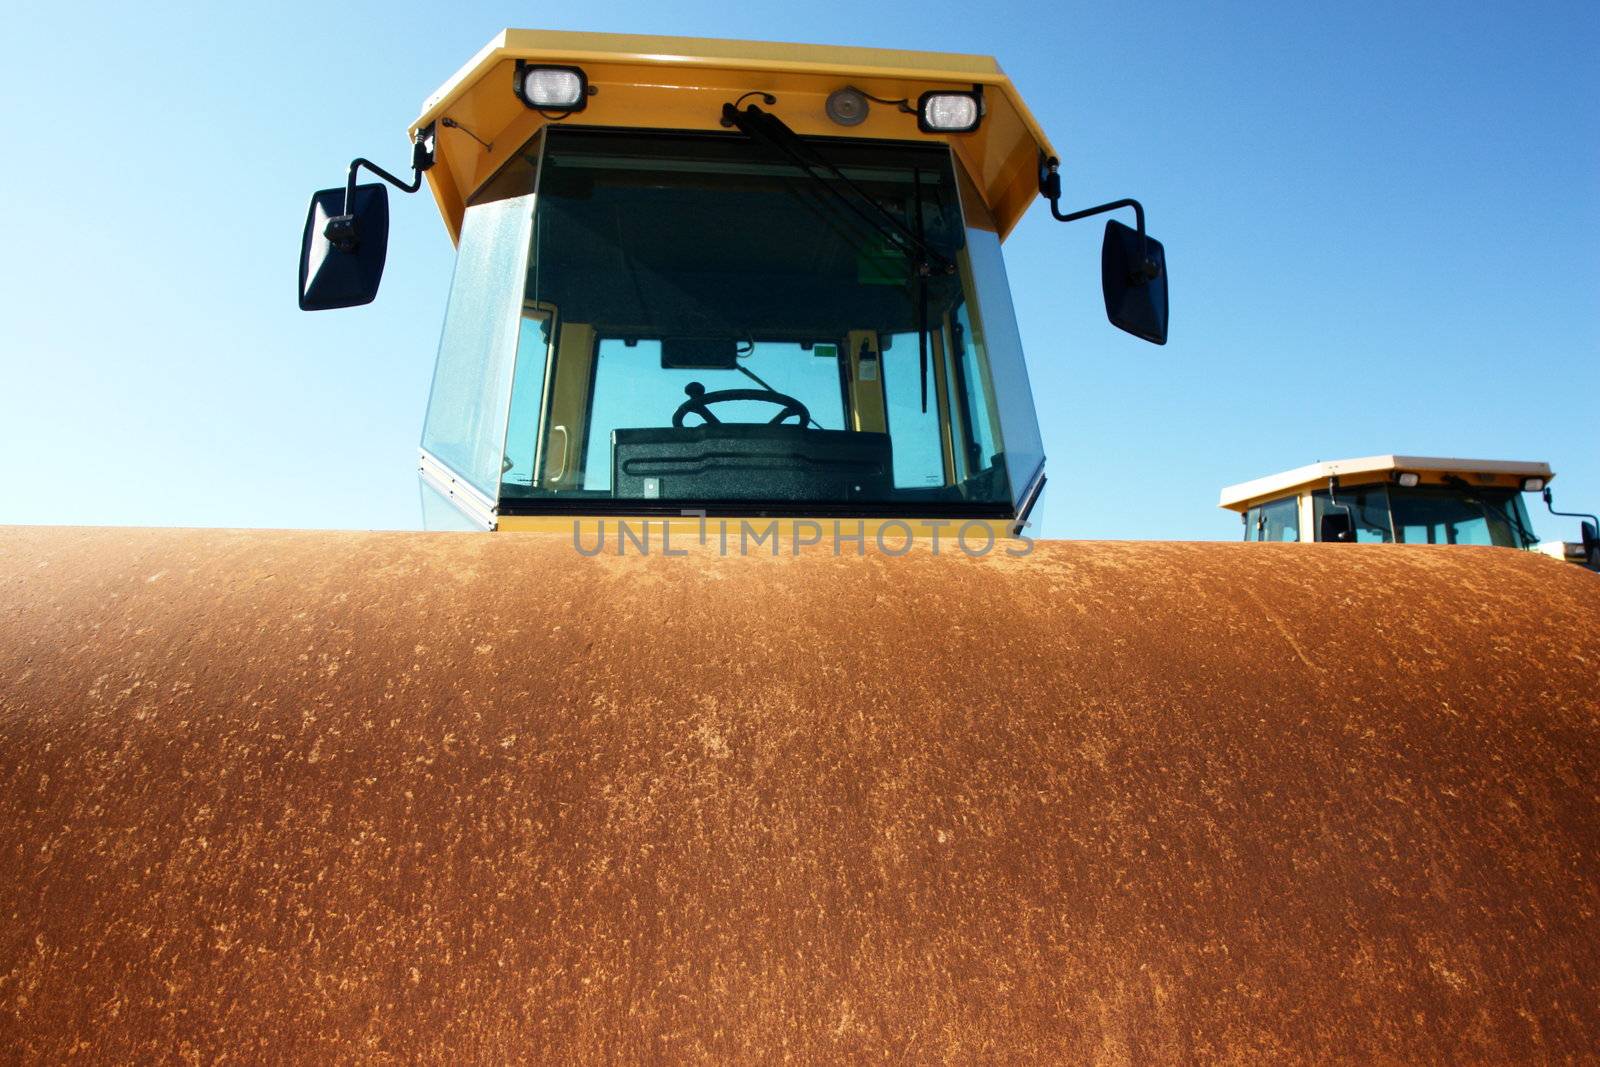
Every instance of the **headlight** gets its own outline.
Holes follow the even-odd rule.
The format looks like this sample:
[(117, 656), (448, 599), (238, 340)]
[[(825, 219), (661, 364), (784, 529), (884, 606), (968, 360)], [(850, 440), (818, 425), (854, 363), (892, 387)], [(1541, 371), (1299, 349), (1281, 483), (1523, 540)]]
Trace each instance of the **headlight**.
[(531, 66), (519, 61), (516, 69), (515, 86), (517, 94), (526, 106), (540, 110), (568, 112), (582, 110), (586, 103), (588, 92), (587, 80), (583, 71), (575, 67)]
[(982, 117), (981, 93), (977, 92), (928, 91), (920, 96), (918, 104), (918, 127), (924, 132), (969, 132), (977, 127)]
[(1546, 483), (1546, 479), (1539, 477), (1529, 477), (1523, 479), (1521, 483), (1521, 488), (1523, 492), (1538, 492), (1544, 489)]
[(1415, 472), (1398, 472), (1395, 476), (1395, 480), (1400, 487), (1411, 488), (1415, 487), (1419, 484), (1420, 478), (1419, 474)]

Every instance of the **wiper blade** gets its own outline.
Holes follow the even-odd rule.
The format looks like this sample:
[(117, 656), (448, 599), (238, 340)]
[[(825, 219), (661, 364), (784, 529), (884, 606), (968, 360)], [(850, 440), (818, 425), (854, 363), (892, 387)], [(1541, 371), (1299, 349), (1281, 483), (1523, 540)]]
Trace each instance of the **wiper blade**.
[(915, 264), (919, 275), (955, 273), (955, 263), (931, 246), (810, 146), (776, 116), (753, 104), (741, 109), (730, 103), (724, 103), (722, 122), (775, 149), (805, 175), (824, 188), (866, 223), (900, 248)]
[[(928, 325), (929, 311), (928, 277), (932, 274), (954, 274), (955, 263), (929, 245), (924, 237), (921, 171), (916, 171), (915, 231), (910, 229), (790, 129), (780, 118), (753, 104), (741, 109), (731, 102), (723, 104), (723, 125), (735, 127), (751, 138), (771, 146), (808, 177), (821, 186), (886, 239), (895, 244), (915, 265), (918, 284), (917, 303), (922, 412), (928, 409), (929, 343)], [(853, 200), (840, 189), (840, 185), (855, 195)]]
[[(766, 381), (742, 364), (735, 364), (735, 369), (758, 384), (769, 393), (779, 397), (785, 396), (775, 389)], [(810, 424), (821, 430), (825, 428), (806, 410)]]

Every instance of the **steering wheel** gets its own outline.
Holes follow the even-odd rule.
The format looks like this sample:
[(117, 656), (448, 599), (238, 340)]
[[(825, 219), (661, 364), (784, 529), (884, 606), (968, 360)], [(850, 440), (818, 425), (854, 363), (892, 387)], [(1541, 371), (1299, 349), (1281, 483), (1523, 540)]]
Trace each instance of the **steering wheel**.
[(810, 422), (810, 413), (801, 401), (793, 397), (773, 391), (752, 389), (730, 389), (707, 392), (700, 382), (691, 382), (684, 388), (688, 398), (677, 408), (672, 417), (672, 426), (682, 429), (686, 415), (693, 413), (700, 415), (706, 424), (721, 424), (720, 420), (709, 410), (709, 405), (728, 401), (765, 401), (779, 406), (781, 410), (767, 424), (775, 426), (793, 414), (802, 428)]

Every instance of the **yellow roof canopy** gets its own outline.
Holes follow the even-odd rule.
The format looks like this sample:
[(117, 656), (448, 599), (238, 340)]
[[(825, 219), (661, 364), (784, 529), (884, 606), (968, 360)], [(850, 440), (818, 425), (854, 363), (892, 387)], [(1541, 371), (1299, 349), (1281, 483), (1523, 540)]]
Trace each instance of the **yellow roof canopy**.
[(1529, 461), (1481, 460), (1438, 457), (1421, 457), (1390, 454), (1331, 461), (1322, 461), (1224, 488), (1220, 493), (1219, 507), (1241, 512), (1258, 503), (1325, 486), (1330, 478), (1339, 477), (1344, 484), (1356, 485), (1386, 480), (1395, 472), (1415, 472), (1425, 484), (1443, 482), (1448, 477), (1467, 479), (1481, 485), (1519, 485), (1523, 478), (1553, 479), (1554, 473), (1546, 462)]
[[(878, 49), (668, 37), (507, 29), (498, 35), (425, 102), (411, 133), (437, 122), (437, 163), (426, 176), (453, 240), (458, 235), (465, 203), (548, 120), (516, 97), (513, 82), (517, 61), (581, 67), (595, 92), (575, 122), (593, 126), (721, 131), (721, 106), (748, 91), (767, 91), (779, 98), (770, 109), (799, 134), (949, 142), (993, 214), (1001, 236), (1007, 235), (1038, 194), (1038, 158), (1056, 154), (1010, 81), (992, 57)], [(848, 85), (877, 98), (916, 100), (925, 90), (983, 88), (986, 114), (976, 130), (961, 135), (920, 132), (916, 116), (876, 103), (862, 123), (845, 129), (829, 120), (823, 106), (829, 94)]]

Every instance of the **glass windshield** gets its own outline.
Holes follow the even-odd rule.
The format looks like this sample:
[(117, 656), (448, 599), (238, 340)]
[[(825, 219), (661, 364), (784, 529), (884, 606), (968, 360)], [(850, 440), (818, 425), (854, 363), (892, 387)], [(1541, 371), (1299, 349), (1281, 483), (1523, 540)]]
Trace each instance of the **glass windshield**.
[(1418, 486), (1410, 489), (1394, 486), (1389, 491), (1395, 530), (1398, 540), (1408, 543), (1472, 544), (1528, 547), (1535, 543), (1520, 492), (1512, 489), (1440, 486)]
[[(1514, 489), (1448, 485), (1423, 485), (1407, 488), (1396, 485), (1371, 485), (1339, 490), (1334, 499), (1338, 505), (1350, 507), (1354, 515), (1357, 540), (1425, 544), (1471, 544), (1526, 548), (1536, 543), (1520, 492)], [(1318, 524), (1330, 506), (1326, 489), (1313, 494)]]
[(974, 332), (962, 205), (947, 148), (814, 140), (812, 146), (845, 176), (826, 185), (747, 138), (551, 128), (541, 157), (499, 501), (505, 505), (644, 501), (686, 506), (804, 502), (914, 514), (920, 504), (943, 513), (1006, 514), (1012, 500), (988, 352)]

